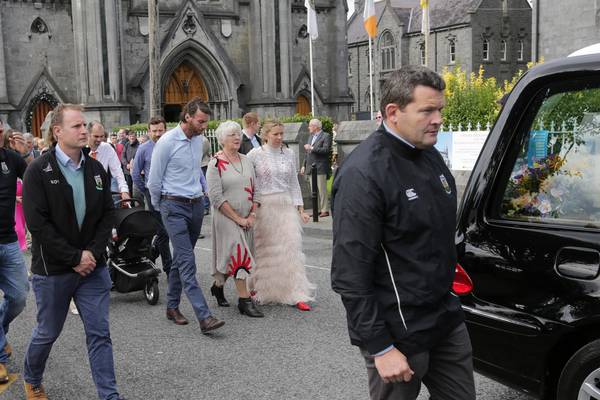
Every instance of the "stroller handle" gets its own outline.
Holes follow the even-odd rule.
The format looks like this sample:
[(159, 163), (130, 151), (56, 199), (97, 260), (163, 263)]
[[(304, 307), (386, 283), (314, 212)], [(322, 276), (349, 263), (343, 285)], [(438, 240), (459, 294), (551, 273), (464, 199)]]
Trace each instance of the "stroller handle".
[(123, 206), (131, 208), (135, 207), (142, 206), (142, 202), (138, 199), (133, 197), (131, 198), (118, 200), (117, 203), (119, 206)]

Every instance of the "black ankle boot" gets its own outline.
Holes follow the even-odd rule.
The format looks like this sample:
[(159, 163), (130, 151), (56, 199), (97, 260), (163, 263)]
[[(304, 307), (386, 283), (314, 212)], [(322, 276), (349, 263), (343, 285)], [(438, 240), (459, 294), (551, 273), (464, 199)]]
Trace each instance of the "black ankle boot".
[(229, 307), (230, 305), (226, 299), (224, 295), (224, 292), (223, 287), (219, 287), (217, 286), (213, 283), (210, 290), (212, 295), (216, 298), (218, 305), (222, 307)]
[(250, 298), (239, 298), (238, 307), (241, 314), (244, 314), (250, 317), (261, 318), (265, 316), (252, 301)]

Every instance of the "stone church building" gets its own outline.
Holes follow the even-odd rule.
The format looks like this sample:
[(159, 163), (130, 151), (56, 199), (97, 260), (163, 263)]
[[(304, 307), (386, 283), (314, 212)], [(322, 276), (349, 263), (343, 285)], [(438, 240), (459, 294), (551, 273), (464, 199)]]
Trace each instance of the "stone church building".
[[(148, 37), (148, 0), (0, 0), (0, 118), (14, 127), (40, 135), (40, 126), (47, 112), (59, 102), (81, 103), (86, 106), (89, 118), (98, 118), (109, 128), (148, 119), (149, 98)], [(310, 110), (309, 38), (306, 29), (306, 11), (303, 0), (159, 0), (160, 18), (160, 85), (163, 116), (169, 121), (177, 121), (182, 106), (192, 97), (201, 96), (211, 105), (216, 119), (241, 116), (246, 111), (256, 111), (262, 116), (289, 116), (296, 113), (307, 114)], [(313, 42), (316, 115), (330, 115), (335, 121), (348, 119), (352, 100), (348, 93), (346, 31), (346, 0), (315, 0), (318, 16), (319, 38)]]
[[(374, 3), (378, 25), (378, 36), (373, 39), (373, 68), (374, 106), (378, 108), (380, 82), (392, 71), (404, 65), (425, 65), (441, 73), (445, 67), (451, 69), (460, 65), (467, 73), (476, 72), (483, 66), (487, 77), (494, 77), (500, 82), (511, 79), (519, 69), (524, 70), (531, 59), (532, 30), (531, 26), (532, 10), (527, 0), (430, 0), (430, 38), (426, 55), (424, 36), (421, 32), (422, 13), (419, 0), (385, 0)], [(357, 119), (370, 119), (370, 98), (368, 51), (368, 37), (363, 26), (363, 16), (364, 0), (355, 0), (355, 13), (348, 22), (348, 64), (349, 84), (355, 101), (352, 112)]]

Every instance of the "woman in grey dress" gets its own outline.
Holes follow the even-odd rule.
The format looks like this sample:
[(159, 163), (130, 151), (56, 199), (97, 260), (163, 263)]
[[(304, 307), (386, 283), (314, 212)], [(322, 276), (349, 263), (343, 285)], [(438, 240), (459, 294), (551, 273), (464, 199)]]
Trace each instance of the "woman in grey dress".
[(241, 127), (237, 122), (225, 121), (216, 130), (217, 139), (223, 148), (208, 164), (207, 175), (210, 202), (213, 208), (212, 229), (212, 250), (213, 255), (212, 266), (214, 282), (211, 288), (211, 294), (216, 297), (219, 306), (230, 306), (224, 295), (223, 287), (228, 277), (233, 277), (239, 297), (238, 308), (240, 313), (253, 317), (264, 317), (262, 313), (251, 300), (245, 281), (255, 266), (253, 254), (253, 227), (255, 219), (254, 187), (255, 177), (253, 165), (246, 157), (238, 152), (241, 142)]

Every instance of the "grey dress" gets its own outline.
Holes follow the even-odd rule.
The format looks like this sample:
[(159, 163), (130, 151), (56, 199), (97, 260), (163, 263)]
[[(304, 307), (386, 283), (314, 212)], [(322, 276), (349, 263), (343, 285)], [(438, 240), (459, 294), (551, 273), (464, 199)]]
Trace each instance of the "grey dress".
[(212, 247), (213, 253), (212, 274), (216, 281), (222, 285), (228, 275), (240, 279), (244, 279), (248, 276), (255, 265), (253, 254), (254, 250), (252, 230), (246, 231), (218, 210), (226, 200), (234, 211), (243, 218), (247, 217), (253, 204), (255, 175), (252, 162), (240, 153), (240, 163), (231, 164), (223, 154), (210, 160), (207, 171), (207, 180), (210, 202), (214, 211), (212, 221)]

